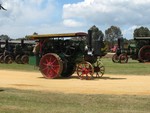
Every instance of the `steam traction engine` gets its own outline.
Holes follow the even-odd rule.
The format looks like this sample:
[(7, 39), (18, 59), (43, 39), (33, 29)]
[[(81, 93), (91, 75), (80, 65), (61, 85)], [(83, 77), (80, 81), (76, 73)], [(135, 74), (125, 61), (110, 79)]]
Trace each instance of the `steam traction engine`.
[(123, 39), (124, 38), (119, 38), (118, 41), (118, 48), (116, 54), (114, 54), (113, 58), (112, 56), (112, 61), (116, 63), (120, 62), (121, 63), (126, 63), (128, 62), (128, 58), (130, 57), (134, 60), (138, 60), (140, 62), (150, 62), (150, 37), (135, 37), (134, 40), (135, 40), (135, 44), (133, 44), (127, 45), (125, 48), (125, 43)]
[[(29, 57), (27, 57), (31, 54), (32, 50), (32, 46), (34, 43), (35, 42), (30, 42), (26, 40), (22, 40), (24, 39), (20, 40), (0, 40), (0, 63), (5, 63), (9, 64), (15, 61), (16, 63), (21, 64), (27, 64), (29, 60)], [(2, 46), (4, 47), (1, 47)]]
[(105, 69), (103, 65), (100, 60), (101, 56), (102, 56), (101, 51), (100, 44), (102, 43), (99, 41), (95, 41), (94, 43), (94, 47), (92, 47), (92, 38), (87, 33), (81, 32), (77, 32), (79, 33), (56, 34), (52, 34), (36, 35), (32, 35), (28, 36), (28, 38), (33, 40), (37, 40), (39, 44), (39, 53), (38, 51), (39, 62), (38, 59), (36, 64), (39, 66), (39, 69), (45, 78), (53, 78), (66, 77), (70, 77), (77, 70), (77, 74), (80, 79), (91, 79), (95, 77), (102, 77), (105, 71)]

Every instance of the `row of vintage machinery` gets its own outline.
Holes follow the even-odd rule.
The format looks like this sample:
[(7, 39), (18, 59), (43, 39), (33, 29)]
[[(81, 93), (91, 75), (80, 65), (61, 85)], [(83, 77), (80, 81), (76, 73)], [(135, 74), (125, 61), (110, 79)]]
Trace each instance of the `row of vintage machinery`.
[[(33, 56), (33, 51), (31, 50), (35, 50), (36, 65), (40, 68), (39, 69), (45, 78), (50, 78), (69, 77), (76, 71), (79, 78), (82, 79), (91, 79), (95, 77), (102, 77), (105, 71), (105, 68), (100, 58), (106, 54), (102, 52), (103, 44), (104, 46), (103, 40), (99, 38), (95, 39), (92, 36), (92, 31), (90, 30), (89, 29), (88, 34), (83, 32), (72, 33), (54, 34), (32, 35), (28, 36), (28, 40), (0, 40), (0, 63), (11, 63), (15, 61), (16, 63), (20, 63), (24, 64), (29, 63), (30, 57), (31, 56)], [(137, 37), (135, 38), (134, 38), (136, 43), (133, 45), (129, 45), (125, 48), (125, 44), (122, 38), (118, 38), (118, 48), (116, 54), (112, 57), (113, 62), (127, 63), (128, 62), (128, 58), (130, 57), (141, 62), (149, 62), (150, 60), (150, 37)], [(33, 45), (37, 45), (34, 47), (33, 49)]]
[(104, 42), (100, 40), (92, 40), (92, 33), (90, 30), (88, 34), (83, 32), (72, 33), (54, 34), (33, 35), (28, 36), (28, 39), (36, 41), (38, 46), (36, 46), (37, 54), (37, 64), (39, 67), (40, 72), (42, 73), (45, 78), (54, 78), (65, 77), (69, 77), (76, 71), (79, 78), (82, 79), (92, 79), (96, 77), (102, 77), (105, 71), (105, 66), (104, 68), (103, 64), (100, 59), (104, 54), (102, 54), (101, 50), (101, 46)]
[(29, 55), (34, 54), (32, 53), (33, 45), (36, 43), (32, 41), (31, 43), (31, 41), (23, 40), (0, 40), (0, 63), (5, 63), (9, 64), (13, 62), (15, 62), (19, 64), (27, 64), (29, 61)]
[(127, 63), (128, 61), (128, 59), (129, 57), (133, 59), (134, 60), (138, 60), (140, 62), (150, 62), (150, 37), (136, 37), (134, 38), (135, 42), (134, 44), (130, 44), (125, 47), (126, 43), (125, 43), (123, 38), (119, 38), (118, 41), (118, 48), (116, 52), (112, 58), (112, 61), (116, 63)]

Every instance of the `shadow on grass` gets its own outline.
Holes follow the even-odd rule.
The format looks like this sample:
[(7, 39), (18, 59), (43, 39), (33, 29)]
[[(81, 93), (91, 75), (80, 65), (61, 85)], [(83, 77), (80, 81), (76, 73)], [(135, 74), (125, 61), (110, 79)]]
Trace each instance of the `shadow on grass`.
[(0, 88), (0, 92), (3, 92), (5, 90), (1, 89)]

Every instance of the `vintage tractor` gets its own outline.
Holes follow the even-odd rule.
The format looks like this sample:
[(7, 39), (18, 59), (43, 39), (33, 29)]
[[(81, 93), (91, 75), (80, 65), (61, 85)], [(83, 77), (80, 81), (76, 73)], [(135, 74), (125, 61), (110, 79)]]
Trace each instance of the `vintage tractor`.
[(135, 37), (134, 40), (136, 41), (137, 51), (137, 57), (138, 61), (143, 62), (150, 62), (150, 37)]
[(134, 60), (138, 60), (140, 62), (149, 62), (150, 60), (150, 37), (136, 37), (134, 38), (135, 42), (134, 44), (129, 44), (125, 43), (123, 38), (119, 38), (118, 41), (118, 46), (116, 54), (113, 55), (112, 60), (113, 62), (118, 63), (127, 63), (128, 61), (128, 59), (129, 57), (133, 59)]
[(32, 40), (36, 40), (38, 44), (37, 43), (36, 49), (38, 54), (36, 54), (36, 65), (39, 66), (39, 70), (40, 70), (44, 77), (49, 79), (63, 77), (70, 77), (77, 70), (77, 74), (80, 79), (91, 79), (95, 77), (102, 77), (105, 71), (105, 69), (100, 59), (102, 55), (101, 50), (101, 46), (100, 48), (101, 43), (99, 40), (95, 41), (93, 47), (92, 44), (92, 40), (91, 36), (86, 33), (82, 32), (79, 32), (75, 33), (71, 33), (53, 34), (33, 35), (28, 36), (28, 38)]
[(0, 38), (0, 56), (3, 55), (4, 49), (5, 48), (1, 46), (3, 46), (3, 44), (1, 40)]
[(28, 49), (29, 44), (24, 42), (24, 40), (4, 40), (0, 42), (2, 43), (0, 44), (3, 44), (4, 48), (3, 46), (3, 50), (0, 55), (0, 63), (5, 63), (9, 64), (15, 61), (16, 63), (20, 64), (24, 64), (28, 63), (29, 59), (29, 51), (33, 51)]

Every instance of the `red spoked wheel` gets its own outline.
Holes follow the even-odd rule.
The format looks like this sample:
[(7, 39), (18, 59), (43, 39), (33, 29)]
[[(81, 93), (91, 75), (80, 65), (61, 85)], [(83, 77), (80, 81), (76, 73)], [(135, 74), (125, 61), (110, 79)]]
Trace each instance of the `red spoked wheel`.
[(15, 58), (15, 62), (18, 64), (21, 64), (22, 63), (21, 59), (21, 55), (17, 55)]
[(105, 68), (101, 60), (100, 59), (99, 57), (96, 62), (93, 64), (94, 68), (94, 74), (95, 72), (94, 77), (99, 78), (97, 77), (102, 77), (103, 76), (105, 72)]
[(119, 56), (116, 54), (114, 54), (112, 58), (112, 60), (114, 63), (118, 63), (119, 61)]
[(85, 61), (83, 62), (82, 62), (78, 64), (77, 65), (77, 69), (76, 69), (78, 77), (81, 79), (85, 79), (88, 80), (93, 78), (94, 70), (94, 69), (91, 63)]
[(150, 60), (150, 46), (148, 44), (147, 46), (143, 46), (139, 51), (138, 56), (140, 61), (143, 62), (149, 62)]
[(11, 64), (13, 61), (13, 57), (10, 55), (6, 55), (4, 58), (4, 62), (8, 64)]
[(124, 54), (120, 54), (119, 57), (119, 62), (122, 63), (127, 63), (128, 62), (128, 58), (127, 54), (123, 53)]
[(27, 55), (23, 55), (21, 58), (21, 62), (24, 64), (28, 64), (29, 62), (29, 56)]
[(47, 53), (49, 54), (46, 54), (41, 58), (39, 66), (40, 70), (44, 77), (49, 79), (53, 78), (57, 78), (60, 77), (61, 72), (62, 74), (63, 64), (61, 59), (57, 54), (51, 53)]

